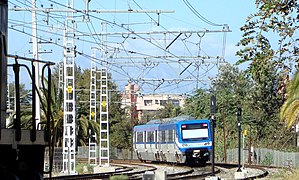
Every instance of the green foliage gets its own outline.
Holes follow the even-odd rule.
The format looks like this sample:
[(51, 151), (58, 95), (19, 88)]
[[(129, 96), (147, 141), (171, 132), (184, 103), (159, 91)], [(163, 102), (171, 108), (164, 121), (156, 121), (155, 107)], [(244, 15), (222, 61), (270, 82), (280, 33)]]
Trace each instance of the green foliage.
[(91, 164), (77, 163), (76, 166), (76, 172), (80, 174), (89, 174), (93, 173), (93, 166), (89, 165)]
[[(284, 92), (279, 91), (286, 85), (283, 82), (285, 76), (292, 72), (294, 65), (298, 63), (298, 55), (299, 51), (297, 46), (299, 39), (294, 37), (298, 30), (298, 13), (297, 9), (298, 5), (297, 1), (292, 0), (284, 1), (280, 0), (276, 1), (264, 1), (256, 0), (256, 6), (258, 11), (248, 17), (245, 24), (241, 29), (243, 32), (243, 37), (238, 44), (242, 48), (237, 53), (240, 59), (237, 63), (250, 62), (247, 72), (248, 76), (252, 82), (252, 86), (251, 91), (246, 98), (246, 107), (251, 114), (251, 119), (250, 126), (253, 127), (253, 131), (258, 141), (263, 140), (268, 143), (279, 140), (272, 137), (278, 137), (277, 128), (280, 133), (287, 133), (286, 128), (279, 121), (279, 111), (285, 99)], [(285, 113), (289, 115), (290, 113)]]
[(116, 148), (123, 149), (127, 149), (131, 147), (132, 145), (132, 128), (129, 121), (127, 120), (119, 120), (119, 122), (112, 125), (111, 127), (110, 140), (111, 146)]
[(157, 113), (155, 113), (157, 117), (156, 117), (157, 119), (162, 118), (167, 118), (176, 117), (180, 115), (181, 115), (181, 108), (178, 106), (174, 106), (174, 105), (170, 103), (166, 103), (168, 104), (164, 105), (164, 108), (160, 109), (159, 109)]
[(283, 0), (271, 1), (264, 1), (256, 0), (256, 6), (259, 11), (255, 13), (248, 16), (246, 23), (241, 29), (244, 32), (243, 37), (240, 41), (238, 45), (245, 47), (236, 54), (241, 57), (239, 63), (247, 61), (258, 61), (261, 56), (265, 56), (270, 59), (274, 60), (278, 63), (284, 63), (279, 65), (284, 68), (284, 66), (291, 68), (291, 64), (285, 64), (284, 62), (296, 62), (299, 51), (297, 46), (299, 39), (295, 39), (293, 38), (298, 31), (298, 21), (299, 21), (297, 8), (298, 6), (298, 2), (294, 0), (282, 1)]
[[(90, 114), (89, 102), (90, 90), (90, 69), (83, 70), (79, 67), (75, 66), (76, 92), (76, 108), (77, 144), (82, 146), (87, 145), (90, 135), (96, 133), (99, 137), (100, 131), (100, 127), (99, 123), (89, 119)], [(122, 140), (123, 145), (120, 145), (120, 143), (115, 143), (116, 147), (128, 147), (130, 143), (130, 138), (131, 128), (127, 126), (123, 117), (125, 112), (120, 108), (120, 102), (121, 102), (119, 93), (115, 89), (117, 88), (115, 84), (111, 82), (108, 82), (108, 89), (113, 91), (109, 91), (109, 112), (110, 134), (113, 139), (118, 139), (117, 134), (124, 138)], [(56, 133), (52, 133), (57, 137), (57, 145), (61, 145), (62, 141), (63, 133), (63, 111), (62, 113), (63, 93), (58, 93), (57, 89), (58, 85), (58, 73), (59, 71), (58, 66), (55, 66), (53, 74), (53, 84), (52, 88), (54, 88), (52, 99), (53, 105), (52, 112), (54, 120), (53, 128)], [(97, 111), (97, 117), (100, 117), (99, 111)], [(100, 89), (99, 84), (96, 89)]]
[[(220, 159), (224, 159), (224, 143), (225, 143), (227, 149), (237, 147), (238, 137), (238, 132), (236, 111), (238, 107), (242, 108), (241, 126), (243, 130), (247, 129), (253, 146), (265, 147), (277, 149), (286, 148), (291, 148), (295, 145), (294, 141), (295, 135), (293, 130), (288, 130), (279, 120), (279, 110), (285, 97), (277, 93), (277, 88), (282, 76), (276, 76), (276, 69), (270, 64), (264, 66), (260, 71), (250, 75), (247, 71), (241, 71), (235, 66), (227, 64), (219, 68), (219, 72), (216, 79), (212, 81), (211, 88), (207, 90), (201, 89), (198, 90), (185, 101), (185, 107), (183, 110), (184, 113), (199, 118), (208, 118), (210, 113), (210, 98), (212, 93), (216, 95), (217, 104), (215, 146), (216, 154)], [(226, 137), (224, 141), (224, 132)]]
[(273, 163), (273, 155), (271, 153), (267, 153), (261, 163), (262, 165), (269, 166)]
[(186, 114), (196, 118), (203, 119), (204, 119), (208, 118), (210, 113), (209, 110), (209, 105), (210, 95), (208, 91), (203, 89), (197, 89), (193, 95), (189, 97), (185, 100), (185, 105), (183, 110), (183, 114)]

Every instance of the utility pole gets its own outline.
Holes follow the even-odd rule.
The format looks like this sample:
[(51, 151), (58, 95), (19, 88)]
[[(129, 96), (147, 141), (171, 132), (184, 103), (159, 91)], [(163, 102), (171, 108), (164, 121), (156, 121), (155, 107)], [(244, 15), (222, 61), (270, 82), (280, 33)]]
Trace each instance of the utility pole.
[[(76, 163), (75, 159), (76, 151), (76, 114), (75, 112), (76, 108), (75, 103), (76, 105), (75, 99), (76, 95), (75, 90), (75, 49), (74, 38), (75, 34), (74, 33), (75, 29), (74, 12), (67, 12), (66, 15), (65, 29), (64, 38), (64, 94), (64, 119), (63, 142), (63, 173), (72, 174), (76, 174), (76, 168), (75, 170)], [(74, 0), (67, 0), (66, 6), (72, 8), (74, 7)]]
[[(36, 128), (37, 130), (40, 120), (41, 111), (40, 104), (40, 99), (38, 95), (40, 84), (40, 72), (39, 63), (37, 62), (33, 62), (33, 64), (35, 71), (35, 83), (37, 90), (36, 88), (35, 103), (35, 112)], [(33, 59), (40, 59), (38, 53), (37, 34), (37, 24), (36, 11), (32, 11), (32, 47), (33, 55), (32, 53)], [(32, 0), (32, 8), (35, 9), (36, 7), (36, 0)]]
[(7, 90), (6, 91), (7, 84), (7, 58), (6, 54), (7, 46), (7, 34), (8, 14), (8, 10), (7, 12), (8, 6), (8, 1), (6, 0), (2, 0), (0, 3), (0, 24), (1, 22), (0, 31), (0, 80), (0, 86), (1, 84), (0, 93), (0, 109), (1, 107), (0, 116), (0, 123), (1, 121), (0, 128), (0, 139), (1, 137), (1, 128), (6, 128), (6, 106)]

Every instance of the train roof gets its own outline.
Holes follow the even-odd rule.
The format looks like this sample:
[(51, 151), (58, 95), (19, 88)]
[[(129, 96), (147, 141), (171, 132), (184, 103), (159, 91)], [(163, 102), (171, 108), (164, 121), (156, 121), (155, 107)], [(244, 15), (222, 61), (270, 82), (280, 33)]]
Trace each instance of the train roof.
[(151, 130), (157, 130), (159, 125), (160, 124), (143, 124), (145, 125), (140, 125), (134, 126), (134, 131), (138, 131)]
[(168, 118), (160, 119), (151, 120), (145, 124), (163, 124), (177, 122), (191, 120), (195, 120), (195, 118), (191, 116), (185, 115), (176, 117), (172, 118)]

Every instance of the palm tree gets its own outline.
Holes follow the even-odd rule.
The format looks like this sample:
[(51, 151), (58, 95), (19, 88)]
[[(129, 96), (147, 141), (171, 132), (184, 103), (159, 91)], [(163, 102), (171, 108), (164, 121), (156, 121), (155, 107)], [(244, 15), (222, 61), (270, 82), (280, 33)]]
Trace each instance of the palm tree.
[[(55, 143), (56, 146), (61, 146), (63, 142), (63, 119), (64, 114), (62, 109), (63, 101), (63, 93), (61, 89), (58, 89), (54, 87), (54, 83), (52, 80), (51, 91), (51, 103), (52, 101), (51, 108), (51, 131), (52, 139)], [(97, 134), (99, 134), (100, 130), (100, 125), (96, 122), (88, 120), (89, 118), (82, 113), (77, 113), (76, 121), (77, 131), (77, 141), (78, 145), (85, 145), (88, 141), (89, 133), (89, 129), (90, 129)], [(43, 118), (44, 122), (46, 121), (47, 103), (46, 104), (47, 98), (47, 88), (43, 88), (42, 92), (43, 95), (42, 102)], [(43, 81), (47, 82), (47, 79)]]
[[(50, 129), (52, 137), (52, 140), (56, 147), (57, 146), (62, 145), (63, 127), (63, 112), (62, 108), (63, 102), (63, 97), (62, 90), (54, 87), (54, 83), (52, 80), (51, 85), (51, 93), (50, 97), (51, 101), (51, 108), (50, 106), (51, 115), (50, 119), (51, 119)], [(48, 89), (49, 88), (44, 86), (41, 90), (42, 94), (41, 101), (42, 116), (41, 118), (43, 123), (45, 123), (47, 119), (46, 114), (47, 116), (47, 101), (48, 97), (47, 97)], [(45, 79), (43, 80), (44, 84), (47, 84), (47, 80)]]
[(289, 83), (286, 90), (287, 94), (287, 98), (283, 105), (282, 106), (280, 114), (281, 119), (285, 122), (288, 128), (292, 127), (292, 126), (297, 124), (299, 119), (299, 71), (297, 71), (294, 76), (294, 77)]

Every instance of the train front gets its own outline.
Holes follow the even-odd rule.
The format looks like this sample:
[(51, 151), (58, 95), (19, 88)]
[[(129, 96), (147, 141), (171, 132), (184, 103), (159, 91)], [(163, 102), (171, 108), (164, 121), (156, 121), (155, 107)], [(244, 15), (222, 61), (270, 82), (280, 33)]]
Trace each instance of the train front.
[(177, 145), (182, 153), (185, 154), (186, 158), (186, 163), (191, 164), (205, 164), (210, 158), (210, 152), (212, 148), (212, 134), (211, 130), (210, 121), (208, 120), (193, 120), (189, 121), (183, 121), (178, 123), (177, 126), (178, 132), (177, 130), (178, 135), (177, 140)]

